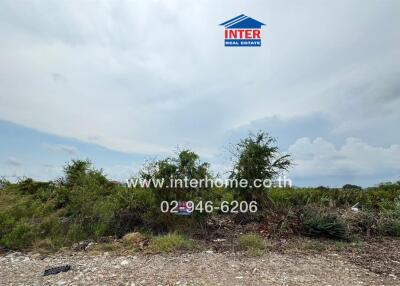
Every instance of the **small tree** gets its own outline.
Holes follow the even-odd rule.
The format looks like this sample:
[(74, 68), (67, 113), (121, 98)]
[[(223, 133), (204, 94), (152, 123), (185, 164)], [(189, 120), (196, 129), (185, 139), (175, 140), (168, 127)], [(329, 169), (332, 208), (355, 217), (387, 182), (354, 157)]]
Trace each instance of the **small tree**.
[(185, 188), (182, 185), (174, 186), (169, 185), (171, 180), (176, 182), (180, 180), (189, 180), (194, 179), (198, 180), (203, 179), (206, 177), (211, 178), (211, 174), (209, 172), (209, 164), (199, 160), (199, 156), (195, 153), (189, 150), (182, 150), (177, 155), (177, 157), (163, 159), (146, 165), (139, 173), (140, 177), (147, 180), (163, 180), (165, 186), (159, 187), (152, 186), (155, 191), (157, 198), (161, 200), (175, 200), (194, 199), (194, 196), (198, 195), (199, 188)]
[(151, 185), (155, 197), (157, 208), (154, 219), (155, 227), (164, 230), (175, 230), (184, 227), (190, 227), (198, 223), (202, 223), (206, 217), (206, 214), (202, 214), (194, 211), (189, 219), (176, 216), (169, 213), (161, 213), (159, 207), (162, 201), (170, 202), (175, 200), (178, 201), (207, 201), (209, 189), (203, 188), (193, 188), (189, 185), (186, 189), (184, 185), (170, 185), (171, 180), (176, 182), (185, 179), (189, 180), (193, 179), (200, 180), (206, 177), (211, 178), (209, 171), (209, 164), (200, 161), (197, 154), (189, 150), (183, 150), (178, 153), (176, 157), (163, 159), (146, 165), (139, 173), (140, 177), (147, 180), (164, 180), (164, 186), (155, 186), (153, 181)]
[(65, 177), (60, 180), (62, 184), (68, 187), (80, 186), (86, 183), (93, 183), (97, 184), (104, 185), (108, 184), (108, 180), (103, 174), (102, 170), (97, 170), (93, 168), (92, 163), (88, 160), (73, 160), (68, 164), (64, 168)]
[(345, 190), (361, 190), (362, 188), (361, 186), (350, 184), (346, 184), (342, 186), (342, 189)]
[(248, 181), (247, 187), (239, 188), (238, 198), (250, 201), (251, 200), (255, 200), (259, 202), (263, 202), (264, 188), (254, 188), (253, 184), (256, 179), (260, 180), (264, 180), (268, 179), (273, 180), (292, 165), (292, 162), (289, 155), (282, 155), (276, 145), (276, 140), (268, 135), (267, 133), (260, 131), (256, 134), (251, 134), (246, 138), (240, 141), (233, 149), (233, 170), (231, 171), (230, 178), (239, 181), (243, 179)]

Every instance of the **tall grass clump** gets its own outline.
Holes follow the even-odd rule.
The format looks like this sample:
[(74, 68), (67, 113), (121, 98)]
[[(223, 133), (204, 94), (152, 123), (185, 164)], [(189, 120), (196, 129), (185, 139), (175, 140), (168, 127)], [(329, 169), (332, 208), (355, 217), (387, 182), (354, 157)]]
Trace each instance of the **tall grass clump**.
[(303, 220), (303, 233), (308, 236), (315, 237), (325, 237), (340, 240), (345, 240), (349, 239), (348, 227), (345, 221), (344, 221), (335, 214), (314, 212), (310, 212), (305, 214)]
[(267, 247), (267, 243), (263, 237), (257, 234), (244, 234), (239, 237), (239, 249), (246, 251), (249, 255), (254, 256), (258, 256), (262, 255), (265, 251)]
[(148, 249), (152, 252), (159, 253), (167, 253), (175, 251), (190, 250), (193, 248), (194, 244), (184, 236), (176, 233), (170, 233), (168, 234), (154, 237), (151, 241)]

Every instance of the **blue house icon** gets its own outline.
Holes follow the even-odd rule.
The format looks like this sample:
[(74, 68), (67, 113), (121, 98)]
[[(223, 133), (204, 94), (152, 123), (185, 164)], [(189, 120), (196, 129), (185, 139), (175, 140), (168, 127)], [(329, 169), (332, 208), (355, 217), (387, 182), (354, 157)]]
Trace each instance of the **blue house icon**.
[(240, 15), (220, 24), (221, 26), (225, 26), (225, 29), (261, 29), (261, 26), (265, 25), (265, 24), (243, 14)]

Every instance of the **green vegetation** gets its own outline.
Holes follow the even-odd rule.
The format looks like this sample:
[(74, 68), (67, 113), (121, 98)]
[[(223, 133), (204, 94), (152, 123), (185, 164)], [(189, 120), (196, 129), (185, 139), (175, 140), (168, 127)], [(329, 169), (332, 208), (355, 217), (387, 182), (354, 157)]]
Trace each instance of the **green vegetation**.
[(342, 220), (335, 214), (326, 214), (314, 213), (312, 214), (307, 214), (304, 219), (303, 228), (304, 234), (314, 237), (324, 237), (336, 239), (340, 240), (344, 240), (348, 239), (348, 234), (347, 227), (346, 223)]
[[(318, 238), (323, 237), (334, 240), (347, 241), (361, 237), (384, 235), (389, 236), (400, 236), (400, 182), (382, 184), (378, 186), (365, 189), (349, 184), (340, 189), (330, 189), (325, 187), (311, 188), (262, 188), (250, 190), (249, 188), (188, 188), (172, 187), (167, 189), (155, 186), (148, 188), (129, 188), (125, 185), (109, 181), (101, 170), (97, 170), (89, 161), (74, 160), (64, 168), (64, 177), (50, 182), (38, 182), (31, 179), (22, 179), (15, 183), (0, 179), (0, 247), (9, 249), (28, 250), (35, 248), (54, 251), (83, 240), (101, 241), (103, 237), (123, 238), (128, 233), (140, 241), (134, 245), (124, 242), (124, 247), (131, 249), (142, 248), (140, 236), (131, 234), (137, 232), (146, 233), (146, 249), (156, 252), (167, 252), (176, 249), (192, 249), (191, 241), (175, 232), (183, 233), (189, 238), (207, 238), (210, 233), (224, 228), (224, 222), (230, 222), (243, 225), (250, 223), (255, 223), (272, 237), (286, 237), (292, 235), (304, 235)], [(264, 133), (259, 133), (240, 142), (236, 150), (237, 158), (231, 177), (250, 180), (272, 178), (289, 167), (291, 163), (288, 156), (280, 154), (272, 139)], [(145, 166), (139, 174), (141, 178), (152, 178), (177, 179), (188, 178), (201, 179), (206, 176), (211, 177), (208, 164), (200, 161), (198, 155), (188, 150), (182, 150), (177, 156), (154, 162)], [(243, 214), (223, 213), (217, 210), (211, 213), (195, 211), (191, 216), (184, 217), (160, 212), (160, 201), (182, 200), (190, 200), (195, 201), (211, 201), (217, 206), (221, 201), (244, 200), (256, 200), (261, 206), (256, 214), (249, 213)], [(256, 248), (258, 253), (265, 248), (265, 242), (255, 235), (245, 235), (240, 238), (239, 244), (242, 249)], [(112, 249), (116, 246), (111, 244), (103, 247)], [(162, 236), (151, 239), (155, 235)]]
[(170, 234), (154, 237), (151, 241), (149, 248), (150, 252), (159, 253), (167, 253), (175, 251), (191, 250), (194, 246), (194, 244), (184, 236), (176, 233), (168, 233)]
[[(147, 164), (141, 169), (140, 174), (141, 179), (145, 179), (150, 181), (152, 187), (150, 191), (147, 188), (147, 192), (152, 192), (153, 204), (156, 207), (151, 219), (153, 228), (155, 228), (159, 231), (173, 231), (185, 229), (201, 228), (207, 217), (204, 213), (195, 212), (188, 218), (177, 217), (167, 213), (163, 213), (159, 211), (159, 207), (162, 201), (170, 202), (174, 200), (179, 201), (192, 201), (196, 204), (199, 201), (213, 201), (217, 198), (216, 194), (209, 189), (204, 187), (200, 188), (186, 187), (183, 183), (184, 179), (190, 180), (194, 179), (198, 180), (206, 178), (214, 178), (209, 171), (209, 164), (200, 161), (197, 154), (189, 150), (183, 150), (178, 153), (176, 157), (171, 157)], [(161, 180), (166, 184), (162, 187), (156, 186), (152, 180)], [(171, 180), (182, 184), (170, 185)]]
[(274, 139), (264, 132), (260, 132), (255, 135), (250, 134), (248, 137), (242, 140), (236, 145), (232, 151), (234, 159), (234, 165), (230, 177), (239, 181), (244, 179), (250, 184), (246, 187), (238, 188), (235, 193), (238, 200), (257, 201), (261, 206), (265, 201), (265, 187), (253, 188), (255, 180), (264, 180), (268, 179), (272, 181), (274, 179), (284, 171), (288, 170), (292, 163), (289, 155), (281, 155)]
[(151, 191), (138, 189), (130, 193), (125, 187), (110, 183), (101, 172), (92, 168), (91, 164), (86, 161), (74, 161), (65, 168), (65, 177), (55, 182), (47, 183), (35, 182), (30, 179), (24, 180), (1, 189), (0, 194), (0, 245), (14, 249), (27, 249), (43, 241), (55, 248), (63, 246), (68, 246), (77, 241), (88, 239), (97, 239), (104, 236), (120, 236), (136, 226), (145, 226), (150, 220), (149, 215), (155, 207)]
[(251, 256), (258, 256), (262, 255), (265, 251), (267, 247), (267, 244), (264, 238), (257, 234), (244, 234), (239, 237), (239, 247), (240, 249), (245, 251)]

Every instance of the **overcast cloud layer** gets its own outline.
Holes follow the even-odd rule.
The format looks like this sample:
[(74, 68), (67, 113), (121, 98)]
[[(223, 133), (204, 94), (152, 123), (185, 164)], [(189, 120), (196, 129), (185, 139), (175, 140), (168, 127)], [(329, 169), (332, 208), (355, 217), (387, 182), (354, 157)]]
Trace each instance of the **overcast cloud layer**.
[[(191, 148), (218, 167), (226, 165), (223, 147), (252, 131), (263, 129), (277, 137), (283, 150), (292, 154), (297, 162), (290, 175), (301, 184), (326, 184), (335, 185), (350, 181), (365, 185), (399, 178), (400, 174), (400, 93), (400, 1), (396, 1), (190, 1), (0, 1), (0, 119), (57, 136), (63, 136), (94, 144), (119, 152), (143, 156), (166, 155), (178, 145)], [(223, 28), (217, 24), (243, 13), (263, 22), (263, 48), (224, 48), (223, 43)], [(49, 158), (61, 150), (68, 158), (79, 154), (79, 147), (63, 144), (53, 145), (43, 142)], [(2, 161), (3, 169), (10, 165), (25, 170), (17, 149), (9, 148)], [(118, 170), (119, 162), (107, 161), (105, 168)], [(38, 174), (43, 167), (30, 162), (30, 168), (36, 168)]]

